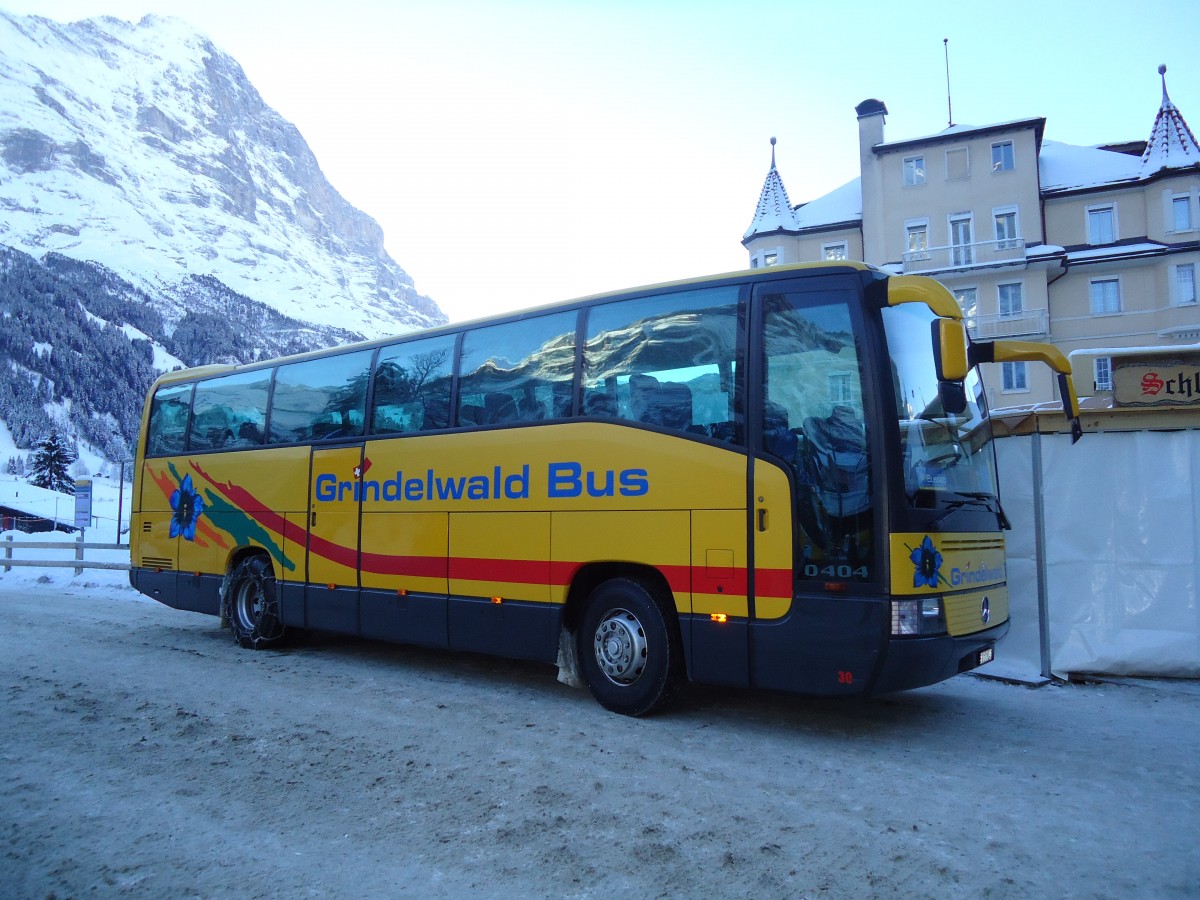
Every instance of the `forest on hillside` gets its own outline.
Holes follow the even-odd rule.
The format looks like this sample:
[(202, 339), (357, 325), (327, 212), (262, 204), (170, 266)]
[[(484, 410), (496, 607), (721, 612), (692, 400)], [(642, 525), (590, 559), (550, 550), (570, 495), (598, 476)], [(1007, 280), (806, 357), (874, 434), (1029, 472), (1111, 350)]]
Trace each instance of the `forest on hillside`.
[(0, 419), (7, 424), (18, 448), (32, 448), (56, 427), (72, 438), (85, 440), (110, 461), (131, 458), (146, 392), (157, 375), (153, 342), (187, 365), (246, 363), (359, 339), (359, 335), (345, 331), (315, 328), (232, 291), (213, 277), (189, 276), (160, 297), (152, 297), (100, 265), (51, 253), (40, 259), (0, 244), (0, 364), (7, 377), (0, 378)]

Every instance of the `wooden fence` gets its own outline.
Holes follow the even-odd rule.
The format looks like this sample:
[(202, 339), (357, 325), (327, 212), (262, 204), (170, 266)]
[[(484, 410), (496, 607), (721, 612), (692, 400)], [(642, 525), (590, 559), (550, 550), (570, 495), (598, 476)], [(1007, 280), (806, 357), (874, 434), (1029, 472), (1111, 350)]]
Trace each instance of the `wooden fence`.
[[(128, 550), (128, 545), (117, 543), (84, 542), (81, 535), (74, 542), (54, 541), (14, 541), (12, 535), (8, 535), (2, 543), (4, 547), (4, 572), (9, 572), (13, 566), (73, 568), (75, 575), (80, 575), (85, 568), (116, 570), (128, 570), (130, 566), (129, 562), (105, 561), (85, 558), (85, 550)], [(14, 550), (45, 550), (74, 551), (74, 559), (13, 559)]]

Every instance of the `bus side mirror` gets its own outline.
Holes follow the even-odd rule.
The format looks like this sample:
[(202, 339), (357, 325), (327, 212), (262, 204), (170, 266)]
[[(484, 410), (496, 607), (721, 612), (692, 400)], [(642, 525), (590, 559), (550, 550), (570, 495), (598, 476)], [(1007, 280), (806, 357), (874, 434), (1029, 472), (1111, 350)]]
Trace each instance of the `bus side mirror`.
[(939, 382), (962, 382), (967, 376), (969, 369), (968, 348), (969, 342), (965, 326), (961, 320), (939, 317), (932, 321), (932, 336), (934, 359)]
[(1058, 375), (1058, 382), (1064, 410), (1071, 426), (1072, 443), (1078, 441), (1082, 435), (1078, 400), (1071, 376), (1072, 369), (1068, 359), (1059, 349), (1047, 344), (1007, 340), (989, 342), (971, 343), (969, 350), (971, 364), (1017, 361), (1037, 361), (1045, 363)]
[(968, 404), (965, 386), (962, 381), (939, 381), (938, 390), (939, 401), (942, 409), (947, 415), (960, 415), (966, 411)]

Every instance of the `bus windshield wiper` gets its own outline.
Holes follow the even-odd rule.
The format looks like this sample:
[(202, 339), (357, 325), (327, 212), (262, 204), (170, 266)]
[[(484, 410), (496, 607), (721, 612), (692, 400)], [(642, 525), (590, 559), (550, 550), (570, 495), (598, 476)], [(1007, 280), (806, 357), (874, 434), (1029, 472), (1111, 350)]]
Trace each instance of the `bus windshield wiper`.
[(940, 514), (927, 524), (931, 529), (951, 514), (968, 505), (981, 504), (988, 510), (996, 514), (1001, 530), (1011, 530), (1011, 524), (1004, 511), (998, 496), (985, 492), (951, 491), (953, 498), (945, 502), (945, 507)]

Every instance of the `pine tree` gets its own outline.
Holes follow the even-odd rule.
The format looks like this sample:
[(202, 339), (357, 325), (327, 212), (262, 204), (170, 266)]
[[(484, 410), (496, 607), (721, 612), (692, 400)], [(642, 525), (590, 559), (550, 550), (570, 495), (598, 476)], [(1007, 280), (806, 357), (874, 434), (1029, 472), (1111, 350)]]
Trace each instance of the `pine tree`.
[(51, 431), (50, 435), (39, 442), (30, 459), (29, 469), (30, 473), (29, 481), (32, 485), (49, 489), (71, 495), (75, 494), (75, 482), (69, 473), (70, 466), (76, 460), (76, 454), (72, 448), (61, 439), (57, 431)]

